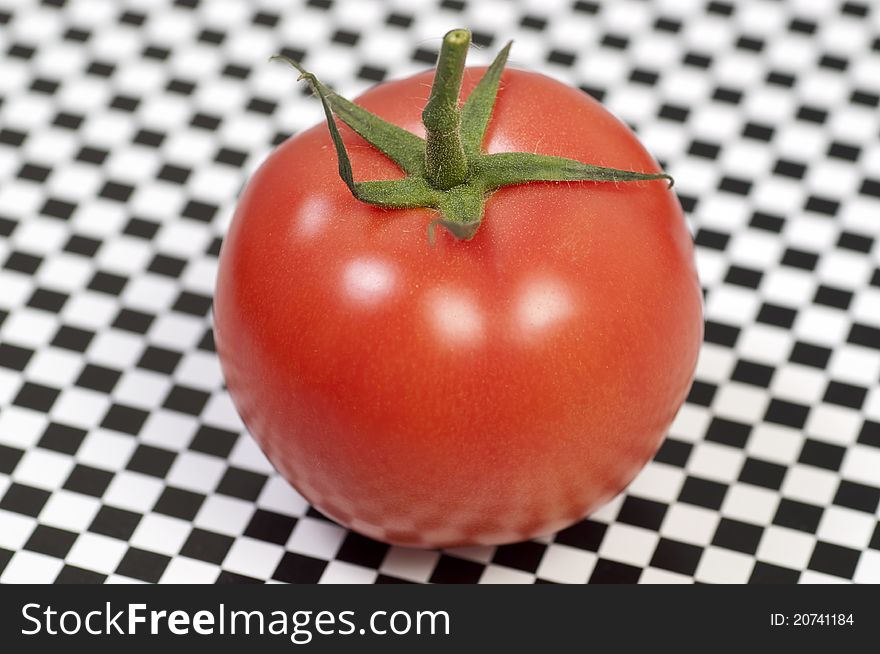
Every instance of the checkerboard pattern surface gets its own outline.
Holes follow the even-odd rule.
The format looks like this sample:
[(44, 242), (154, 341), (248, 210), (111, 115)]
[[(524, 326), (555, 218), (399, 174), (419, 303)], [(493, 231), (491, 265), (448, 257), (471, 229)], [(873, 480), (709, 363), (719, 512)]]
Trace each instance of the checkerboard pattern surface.
[[(254, 2), (242, 0), (0, 0), (0, 582), (454, 582), (471, 583), (700, 582), (709, 583), (880, 582), (880, 244), (880, 6), (870, 0), (613, 0), (283, 0)], [(584, 89), (633, 126), (670, 173), (693, 230), (706, 304), (706, 336), (693, 389), (657, 456), (625, 492), (587, 520), (545, 539), (508, 546), (429, 551), (389, 547), (344, 530), (313, 509), (274, 472), (238, 419), (223, 384), (212, 338), (210, 308), (218, 251), (242, 183), (276, 143), (322, 119), (319, 105), (283, 66), (266, 63), (276, 51), (301, 59), (325, 81), (351, 97), (383, 79), (405, 76), (432, 65), (442, 33), (458, 25), (474, 31), (473, 63), (486, 63), (507, 39), (516, 39), (511, 64), (540, 71)]]

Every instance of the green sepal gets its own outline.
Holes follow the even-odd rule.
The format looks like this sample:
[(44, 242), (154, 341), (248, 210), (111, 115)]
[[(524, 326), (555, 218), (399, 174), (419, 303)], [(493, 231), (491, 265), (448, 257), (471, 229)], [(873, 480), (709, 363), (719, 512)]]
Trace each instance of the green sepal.
[(462, 142), (469, 159), (482, 153), (482, 145), (489, 122), (494, 108), (501, 75), (503, 71), (513, 42), (511, 40), (498, 54), (481, 79), (471, 92), (463, 105), (461, 113), (461, 128)]
[(672, 177), (664, 173), (645, 173), (585, 164), (576, 160), (560, 157), (520, 152), (506, 152), (482, 156), (475, 164), (475, 175), (479, 177), (488, 191), (506, 186), (531, 182), (552, 181), (632, 182), (637, 181), (666, 180), (671, 188), (673, 181)]
[(316, 76), (305, 69), (297, 62), (283, 55), (274, 55), (270, 59), (284, 62), (299, 71), (301, 79), (305, 79), (316, 94), (321, 98), (322, 102), (328, 104), (335, 115), (359, 135), (397, 164), (406, 173), (412, 175), (424, 175), (425, 141), (414, 134), (382, 119), (374, 114), (337, 94), (319, 80)]

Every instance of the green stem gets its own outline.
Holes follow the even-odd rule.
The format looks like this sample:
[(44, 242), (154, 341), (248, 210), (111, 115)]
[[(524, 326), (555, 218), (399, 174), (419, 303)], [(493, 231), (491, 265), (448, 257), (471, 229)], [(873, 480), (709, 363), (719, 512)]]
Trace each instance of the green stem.
[(455, 29), (445, 35), (438, 60), (430, 97), (421, 117), (426, 130), (425, 175), (430, 184), (439, 190), (447, 190), (463, 183), (468, 176), (468, 161), (463, 147), (461, 135), (461, 117), (458, 103), (465, 61), (471, 38), (470, 32), (465, 29)]

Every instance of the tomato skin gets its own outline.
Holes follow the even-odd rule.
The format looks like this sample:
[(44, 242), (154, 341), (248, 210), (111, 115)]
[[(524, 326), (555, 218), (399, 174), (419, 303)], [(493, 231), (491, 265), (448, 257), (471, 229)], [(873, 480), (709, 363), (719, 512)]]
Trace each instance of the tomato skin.
[[(431, 246), (425, 228), (437, 215), (428, 209), (384, 210), (356, 201), (338, 176), (336, 154), (323, 124), (287, 140), (272, 153), (247, 185), (222, 249), (214, 306), (216, 342), (230, 394), (247, 427), (281, 474), (317, 508), (344, 525), (376, 539), (408, 546), (439, 547), (513, 542), (558, 530), (584, 517), (625, 487), (655, 452), (688, 391), (702, 337), (701, 295), (689, 236), (679, 204), (663, 182), (612, 183), (537, 183), (499, 189), (487, 202), (483, 224), (472, 241), (458, 241), (441, 229)], [(507, 69), (484, 143), (487, 152), (534, 151), (606, 166), (652, 172), (658, 168), (630, 130), (584, 93), (538, 74)], [(385, 119), (423, 136), (420, 117), (433, 75), (429, 72), (372, 88), (357, 101)], [(391, 179), (403, 175), (388, 159), (343, 126), (356, 179)], [(463, 98), (485, 70), (471, 67), (465, 71)]]

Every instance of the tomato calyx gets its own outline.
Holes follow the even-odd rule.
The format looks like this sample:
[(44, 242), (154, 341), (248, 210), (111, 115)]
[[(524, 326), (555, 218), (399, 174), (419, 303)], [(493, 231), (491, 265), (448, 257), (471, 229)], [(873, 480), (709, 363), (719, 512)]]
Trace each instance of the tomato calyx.
[[(512, 43), (508, 43), (499, 53), (460, 108), (458, 102), (467, 51), (472, 39), (469, 30), (455, 29), (445, 35), (438, 59), (430, 96), (421, 116), (427, 134), (425, 140), (381, 118), (337, 94), (294, 60), (277, 54), (270, 59), (284, 62), (296, 69), (321, 101), (332, 141), (336, 150), (339, 175), (357, 200), (384, 208), (432, 208), (441, 214), (427, 226), (429, 239), (433, 240), (435, 227), (439, 225), (461, 240), (471, 240), (482, 222), (486, 202), (492, 193), (502, 187), (533, 182), (623, 182), (665, 180), (672, 186), (672, 177), (664, 173), (648, 173), (597, 166), (566, 158), (525, 152), (484, 153), (482, 143), (493, 111), (501, 77)], [(394, 180), (355, 181), (349, 156), (334, 117), (340, 120), (395, 163), (406, 173), (406, 178)]]

